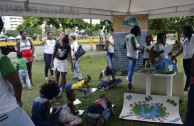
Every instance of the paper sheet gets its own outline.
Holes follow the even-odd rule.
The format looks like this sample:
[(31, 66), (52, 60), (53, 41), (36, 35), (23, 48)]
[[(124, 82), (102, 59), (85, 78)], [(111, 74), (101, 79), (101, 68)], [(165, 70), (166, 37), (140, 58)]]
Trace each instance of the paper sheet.
[(77, 99), (74, 101), (74, 105), (77, 105), (81, 103), (81, 101)]
[(84, 110), (77, 110), (79, 111), (79, 115), (81, 115), (86, 111)]
[(172, 47), (169, 45), (170, 46), (166, 46), (161, 50), (165, 50), (164, 51), (161, 55), (167, 55), (172, 51)]
[(92, 88), (90, 92), (94, 92), (97, 91), (97, 88)]
[(53, 108), (50, 108), (50, 113), (52, 113)]

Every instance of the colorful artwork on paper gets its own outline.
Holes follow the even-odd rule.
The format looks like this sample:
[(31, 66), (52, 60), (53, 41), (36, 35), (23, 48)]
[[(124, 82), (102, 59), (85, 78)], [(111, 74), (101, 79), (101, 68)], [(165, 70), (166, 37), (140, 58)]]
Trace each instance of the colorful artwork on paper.
[(122, 111), (119, 117), (122, 119), (131, 120), (141, 121), (150, 122), (165, 123), (178, 124), (182, 124), (182, 122), (179, 113), (179, 99), (178, 97), (170, 96), (172, 97), (153, 95), (147, 96), (142, 94), (126, 93), (124, 95), (124, 102)]

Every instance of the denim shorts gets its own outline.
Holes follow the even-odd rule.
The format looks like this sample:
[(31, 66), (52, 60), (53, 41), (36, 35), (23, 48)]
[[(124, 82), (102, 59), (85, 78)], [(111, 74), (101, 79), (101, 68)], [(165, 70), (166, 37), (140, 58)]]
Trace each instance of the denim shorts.
[(18, 107), (13, 110), (9, 112), (2, 114), (0, 114), (0, 126), (35, 126), (31, 119), (29, 117), (23, 109), (19, 107)]

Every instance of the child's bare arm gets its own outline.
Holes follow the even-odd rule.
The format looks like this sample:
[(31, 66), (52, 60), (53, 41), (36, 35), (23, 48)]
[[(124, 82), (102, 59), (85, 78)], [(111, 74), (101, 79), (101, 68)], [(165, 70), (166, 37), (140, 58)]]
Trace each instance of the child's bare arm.
[(110, 110), (113, 116), (115, 115), (115, 113), (113, 107), (111, 107)]
[(103, 75), (102, 76), (102, 72), (101, 71), (99, 78), (100, 79), (101, 79)]
[(16, 67), (17, 73), (19, 70), (19, 66), (17, 64)]
[(91, 88), (91, 85), (87, 85), (88, 90), (91, 90), (92, 86)]
[(78, 90), (82, 90), (82, 87), (78, 86)]
[(69, 108), (70, 106), (70, 109), (73, 114), (74, 115), (78, 115), (79, 114), (79, 110), (78, 112), (74, 104), (72, 103), (74, 102), (69, 102), (68, 105)]

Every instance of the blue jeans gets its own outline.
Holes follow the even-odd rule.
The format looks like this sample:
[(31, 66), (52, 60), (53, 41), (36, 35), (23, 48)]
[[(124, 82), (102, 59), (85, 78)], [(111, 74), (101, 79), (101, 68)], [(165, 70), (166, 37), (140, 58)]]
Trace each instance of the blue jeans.
[(35, 126), (32, 121), (23, 109), (19, 107), (18, 107), (13, 110), (9, 112), (2, 114), (0, 114), (0, 126)]
[(31, 86), (31, 84), (30, 79), (28, 74), (28, 70), (20, 70), (18, 71), (19, 77), (21, 82), (23, 87), (24, 87), (24, 78), (25, 80), (25, 81), (29, 89)]
[(135, 58), (131, 58), (130, 56), (129, 60), (128, 73), (128, 86), (131, 86), (132, 83), (132, 79), (134, 71), (136, 64), (136, 59)]
[(74, 78), (78, 78), (79, 80), (83, 79), (83, 78), (80, 71), (78, 65), (79, 61), (79, 57), (78, 59), (73, 59), (73, 63), (74, 73)]
[(111, 85), (115, 83), (118, 85), (119, 84), (123, 81), (122, 80), (121, 78), (119, 78), (115, 79), (116, 80), (109, 82), (111, 83), (105, 82), (103, 81), (99, 83), (99, 87), (101, 88), (105, 87), (104, 88), (108, 85)]
[(191, 60), (193, 59), (183, 59), (183, 64), (184, 70), (186, 77), (186, 84), (184, 90), (185, 88), (185, 90), (189, 88), (191, 81)]
[(194, 118), (193, 120), (194, 114), (194, 84), (192, 84), (191, 83), (189, 92), (188, 97), (188, 102), (186, 116), (184, 124), (184, 126), (193, 126), (194, 124)]
[(107, 61), (107, 63), (111, 70), (113, 71), (113, 59), (114, 53), (110, 53), (108, 51), (106, 55)]
[(50, 66), (51, 62), (52, 54), (48, 54), (44, 53), (45, 69), (45, 77), (48, 77), (48, 70), (50, 69), (51, 76), (53, 76), (53, 71)]
[(107, 122), (109, 117), (110, 117), (110, 109), (105, 109), (103, 112), (103, 116), (106, 122)]

